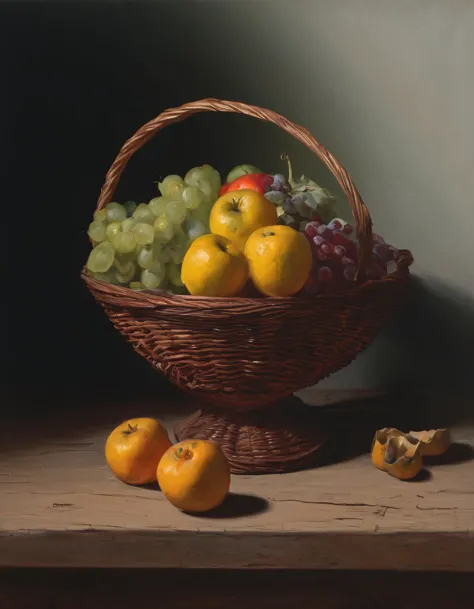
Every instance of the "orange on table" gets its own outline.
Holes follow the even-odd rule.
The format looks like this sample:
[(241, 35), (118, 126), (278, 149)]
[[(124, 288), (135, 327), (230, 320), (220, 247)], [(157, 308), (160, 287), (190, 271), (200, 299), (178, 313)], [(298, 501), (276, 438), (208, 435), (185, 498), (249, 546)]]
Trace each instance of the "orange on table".
[(371, 459), (374, 466), (381, 471), (386, 471), (385, 456), (389, 438), (393, 436), (400, 436), (404, 435), (402, 432), (395, 428), (383, 428), (376, 431), (372, 444), (371, 455)]
[(229, 463), (218, 445), (211, 441), (195, 439), (190, 439), (181, 442), (169, 448), (160, 460), (156, 474), (159, 485), (166, 498), (177, 508), (187, 512), (206, 512), (220, 505), (227, 495), (230, 487), (230, 470)]
[(146, 484), (156, 481), (156, 468), (162, 456), (171, 445), (167, 431), (158, 421), (152, 418), (135, 418), (123, 422), (113, 430), (106, 440), (105, 449), (106, 460), (111, 470), (117, 478), (127, 483), (137, 485)]
[(385, 470), (392, 476), (402, 480), (410, 480), (416, 477), (422, 469), (423, 461), (421, 451), (421, 443), (414, 439), (410, 439), (407, 435), (403, 434), (399, 436), (393, 435), (389, 437), (385, 455)]

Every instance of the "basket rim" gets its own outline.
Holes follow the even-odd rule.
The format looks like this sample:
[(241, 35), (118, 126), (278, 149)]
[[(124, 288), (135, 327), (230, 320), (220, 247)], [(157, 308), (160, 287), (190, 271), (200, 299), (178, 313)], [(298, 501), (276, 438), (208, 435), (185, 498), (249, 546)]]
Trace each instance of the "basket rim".
[(349, 299), (375, 287), (380, 287), (398, 283), (407, 282), (412, 278), (408, 268), (396, 272), (378, 279), (355, 283), (354, 286), (341, 292), (309, 294), (300, 294), (296, 296), (278, 297), (270, 297), (262, 296), (261, 298), (237, 296), (231, 297), (218, 297), (185, 295), (175, 294), (166, 290), (134, 290), (127, 287), (109, 283), (105, 281), (91, 277), (84, 265), (81, 271), (81, 278), (86, 284), (89, 289), (97, 290), (119, 300), (123, 299), (128, 300), (128, 304), (117, 302), (117, 306), (128, 308), (137, 308), (155, 306), (171, 306), (198, 309), (219, 309), (223, 310), (251, 306), (255, 309), (259, 308), (266, 309), (290, 304), (297, 308), (304, 308), (309, 304), (322, 300), (332, 300)]

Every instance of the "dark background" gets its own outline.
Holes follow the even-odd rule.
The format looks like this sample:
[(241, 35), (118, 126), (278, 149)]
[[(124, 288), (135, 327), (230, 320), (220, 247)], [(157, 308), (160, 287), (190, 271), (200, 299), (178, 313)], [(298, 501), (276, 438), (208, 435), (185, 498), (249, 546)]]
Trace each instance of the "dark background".
[[(4, 198), (8, 216), (8, 278), (4, 284), (8, 298), (7, 356), (3, 370), (11, 387), (45, 390), (52, 401), (92, 390), (124, 396), (156, 391), (169, 392), (170, 388), (118, 335), (78, 277), (90, 249), (86, 233), (106, 172), (125, 140), (147, 121), (169, 107), (208, 96), (233, 97), (232, 79), (218, 79), (219, 69), (189, 25), (199, 14), (199, 7), (186, 4), (186, 20), (180, 18), (180, 7), (151, 3), (20, 3), (3, 4), (0, 9), (0, 34), (4, 82), (2, 105), (4, 136), (2, 155), (7, 187)], [(244, 154), (244, 143), (240, 141), (231, 146), (223, 143), (222, 132), (230, 141), (237, 140), (242, 117), (200, 115), (161, 133), (131, 161), (120, 183), (117, 199), (149, 200), (157, 190), (153, 182), (170, 173), (183, 173), (196, 164), (209, 163), (224, 172)], [(258, 145), (253, 148), (253, 160), (258, 154)]]

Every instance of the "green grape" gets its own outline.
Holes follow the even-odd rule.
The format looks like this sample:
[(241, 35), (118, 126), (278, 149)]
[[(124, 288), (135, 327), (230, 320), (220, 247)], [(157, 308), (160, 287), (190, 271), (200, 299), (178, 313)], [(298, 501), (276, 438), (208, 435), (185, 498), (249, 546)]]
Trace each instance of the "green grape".
[(141, 273), (140, 280), (143, 285), (146, 289), (155, 289), (159, 287), (163, 280), (165, 276), (165, 270), (161, 268), (159, 273), (155, 273), (148, 269), (144, 269)]
[(167, 271), (168, 277), (171, 283), (175, 286), (180, 287), (184, 285), (181, 279), (181, 266), (172, 262), (168, 266)]
[(163, 196), (175, 199), (177, 198), (181, 198), (181, 195), (184, 188), (184, 181), (180, 176), (176, 175), (169, 175), (160, 183), (158, 183), (158, 187), (160, 191)]
[(199, 182), (199, 189), (202, 193), (204, 202), (208, 204), (213, 204), (217, 199), (215, 191), (210, 181), (206, 179)]
[(183, 241), (187, 240), (187, 235), (183, 224), (177, 224), (176, 226), (175, 224), (173, 228), (174, 232), (174, 242)]
[(156, 197), (151, 200), (148, 205), (149, 208), (156, 217), (161, 216), (164, 212), (166, 208), (168, 201), (165, 197), (161, 196), (160, 197)]
[(120, 222), (127, 217), (127, 213), (124, 207), (120, 203), (110, 202), (106, 207), (106, 213), (108, 222)]
[(182, 195), (182, 199), (185, 205), (186, 209), (193, 210), (199, 207), (203, 200), (204, 199), (203, 194), (196, 186), (186, 186), (183, 191)]
[(195, 186), (199, 188), (199, 183), (204, 180), (207, 180), (208, 176), (208, 171), (203, 167), (195, 167), (188, 171), (184, 179), (186, 185)]
[(181, 264), (183, 260), (187, 250), (187, 247), (181, 247), (178, 245), (176, 245), (171, 248), (170, 249), (170, 257), (171, 261), (175, 264)]
[(150, 224), (152, 225), (155, 220), (155, 216), (153, 212), (149, 209), (148, 205), (144, 203), (140, 203), (134, 212), (133, 217), (137, 222)]
[(137, 244), (142, 245), (147, 245), (153, 243), (154, 237), (154, 229), (150, 224), (139, 222), (133, 228), (133, 234), (135, 238)]
[(128, 231), (132, 230), (135, 225), (137, 224), (137, 220), (133, 217), (129, 217), (122, 221), (121, 226), (122, 231)]
[(136, 255), (135, 251), (127, 253), (115, 253), (114, 265), (113, 266), (121, 272), (123, 273), (130, 268), (129, 264), (136, 261)]
[(154, 253), (154, 259), (158, 260), (164, 264), (170, 262), (171, 258), (171, 254), (170, 249), (166, 243), (166, 247), (163, 248), (158, 251)]
[(128, 216), (132, 216), (137, 207), (137, 204), (133, 201), (126, 201), (123, 206), (126, 210)]
[(132, 268), (135, 268), (135, 264), (133, 259), (128, 258), (124, 255), (116, 254), (113, 266), (118, 270), (117, 271), (123, 274), (129, 273)]
[(138, 265), (143, 269), (150, 269), (153, 263), (154, 259), (154, 249), (149, 246), (144, 246), (138, 254), (137, 259)]
[(206, 204), (202, 204), (199, 208), (195, 210), (189, 215), (188, 223), (190, 219), (195, 220), (199, 220), (207, 227), (209, 226), (209, 222), (210, 214), (212, 207), (213, 206), (207, 203)]
[(133, 290), (138, 290), (143, 289), (143, 285), (140, 283), (142, 282), (134, 281), (130, 283), (129, 287)]
[(117, 282), (114, 270), (112, 266), (108, 271), (102, 273), (98, 272), (90, 272), (91, 276), (95, 279), (107, 282), (108, 283), (116, 284)]
[(155, 237), (152, 247), (154, 257), (158, 259), (161, 257), (162, 247), (162, 243), (160, 243), (156, 238), (156, 234)]
[(118, 282), (122, 284), (126, 284), (130, 282), (134, 277), (137, 269), (135, 263), (131, 262), (128, 268), (123, 272), (119, 270), (116, 271), (116, 278)]
[(132, 231), (128, 231), (124, 232), (120, 232), (113, 236), (111, 243), (114, 249), (119, 253), (124, 254), (134, 252), (136, 247), (136, 242), (135, 237)]
[(201, 219), (193, 217), (187, 218), (187, 232), (189, 240), (193, 241), (199, 237), (209, 233), (208, 227)]
[(153, 273), (159, 276), (163, 275), (164, 278), (166, 271), (166, 267), (164, 263), (157, 259), (153, 259), (152, 263), (149, 270)]
[(156, 219), (153, 226), (156, 240), (161, 243), (165, 243), (171, 240), (173, 236), (174, 232), (173, 227), (171, 223), (167, 217), (164, 215)]
[(106, 235), (106, 222), (93, 221), (89, 226), (88, 231), (88, 236), (95, 242), (100, 242), (104, 240)]
[[(153, 246), (153, 255), (152, 264), (149, 268), (152, 270), (158, 268), (158, 266), (165, 265), (170, 259), (170, 251), (169, 244), (165, 244), (159, 243), (155, 240)], [(165, 246), (162, 248), (161, 246)]]
[(165, 213), (167, 217), (168, 217), (172, 224), (181, 224), (184, 220), (186, 216), (186, 208), (184, 202), (181, 200), (173, 200), (167, 204)]
[(215, 192), (219, 192), (222, 185), (221, 177), (218, 171), (211, 166), (212, 165), (203, 165), (201, 169), (206, 172), (206, 177), (209, 181), (211, 183), (212, 187)]
[(99, 222), (106, 222), (107, 218), (107, 214), (106, 209), (102, 209), (94, 212), (93, 219), (94, 217), (94, 221)]
[(107, 239), (112, 242), (114, 236), (121, 232), (121, 223), (117, 221), (118, 222), (113, 222), (108, 225), (105, 232), (106, 232)]
[(87, 269), (93, 272), (97, 272), (104, 273), (110, 269), (114, 261), (114, 256), (115, 254), (114, 249), (109, 242), (104, 242), (97, 245), (91, 252), (86, 265)]

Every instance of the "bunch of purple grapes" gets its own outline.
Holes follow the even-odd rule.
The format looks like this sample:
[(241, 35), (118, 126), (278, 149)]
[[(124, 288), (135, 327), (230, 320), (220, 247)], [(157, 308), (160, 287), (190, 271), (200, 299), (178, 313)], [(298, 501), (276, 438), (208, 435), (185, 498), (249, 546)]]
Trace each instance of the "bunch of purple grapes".
[[(357, 271), (357, 248), (356, 243), (350, 236), (353, 232), (353, 226), (340, 219), (335, 219), (326, 225), (319, 220), (314, 220), (306, 224), (304, 233), (311, 247), (313, 260), (312, 270), (304, 288), (305, 292), (312, 294), (338, 292), (349, 289), (355, 280)], [(376, 234), (372, 234), (372, 257), (365, 271), (365, 280), (377, 280), (397, 270), (398, 250), (385, 242), (383, 238)]]

